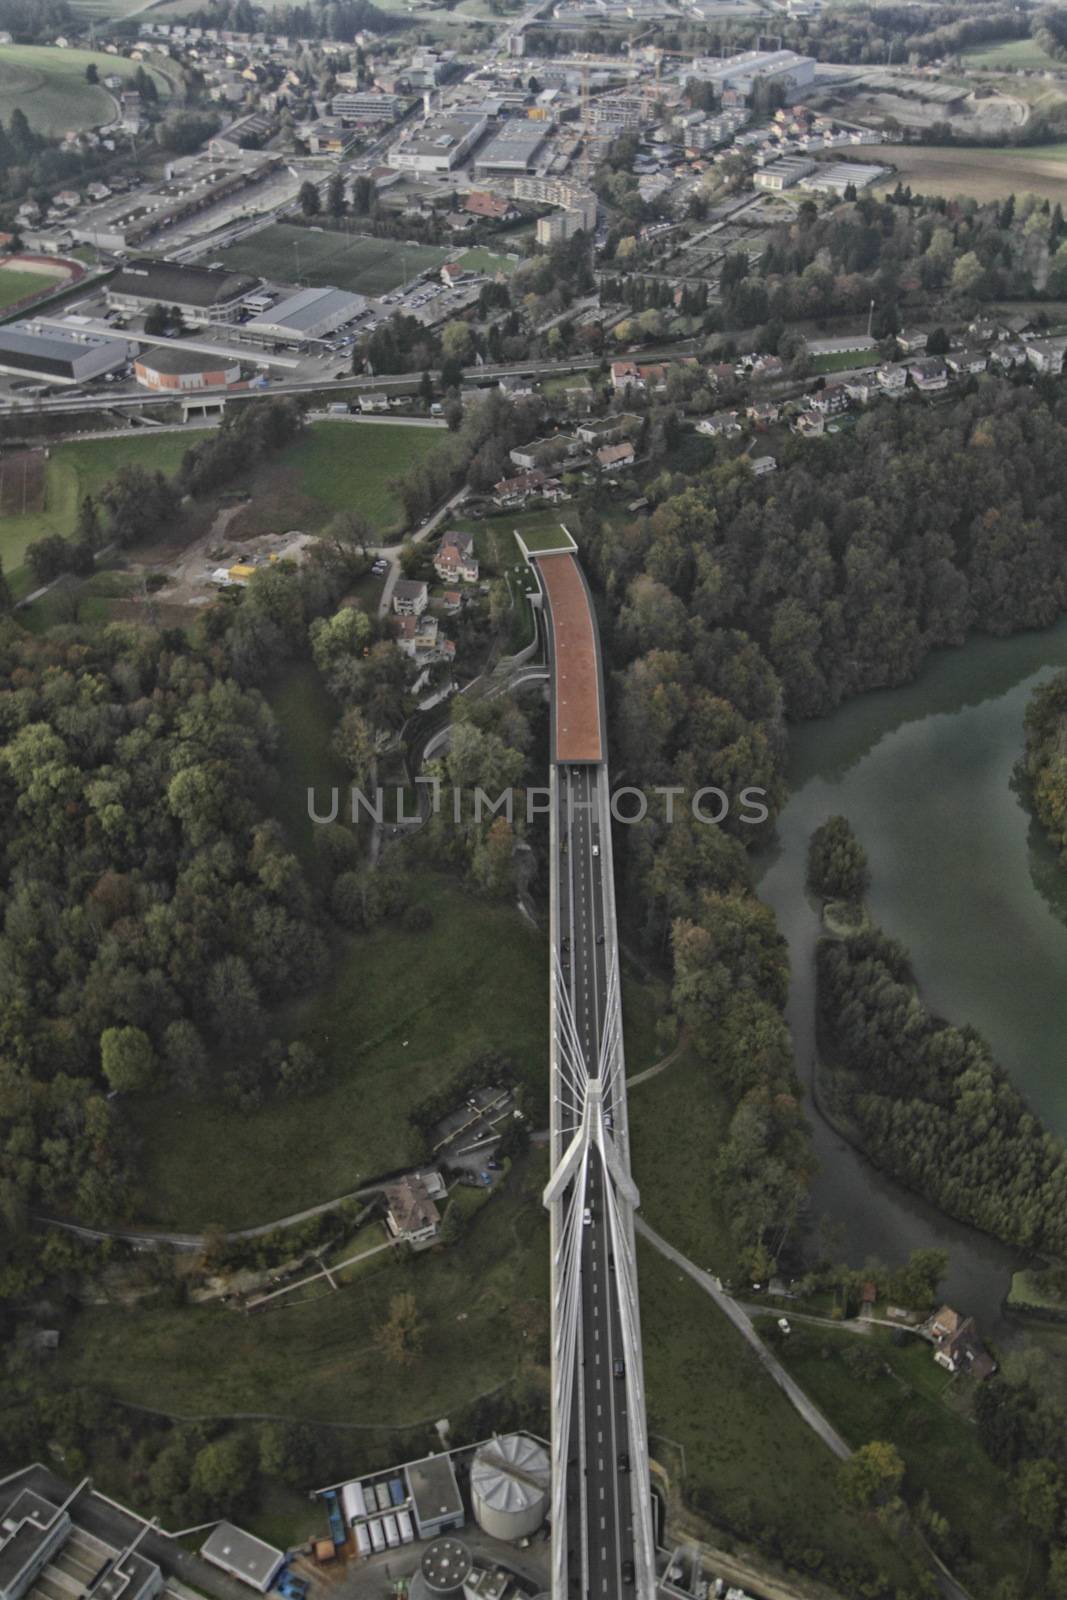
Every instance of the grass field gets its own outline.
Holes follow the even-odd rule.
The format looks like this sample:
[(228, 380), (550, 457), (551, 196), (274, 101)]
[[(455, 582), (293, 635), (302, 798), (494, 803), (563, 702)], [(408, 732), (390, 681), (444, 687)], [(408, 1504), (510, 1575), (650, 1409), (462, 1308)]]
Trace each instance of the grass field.
[[(113, 73), (128, 79), (136, 74), (137, 63), (101, 52), (13, 44), (0, 46), (0, 117), (6, 125), (14, 109), (20, 106), (35, 129), (48, 135), (92, 127), (113, 120), (116, 114), (114, 100), (104, 87), (87, 83), (84, 75), (90, 62), (95, 63), (101, 77)], [(169, 85), (161, 75), (153, 74), (162, 98), (169, 92)]]
[(724, 1143), (730, 1116), (729, 1104), (712, 1082), (710, 1068), (690, 1050), (686, 1051), (661, 1074), (631, 1089), (628, 1099), (632, 1169), (642, 1200), (642, 1214), (653, 1228), (691, 1259), (729, 1281), (737, 1281), (738, 1268), (727, 1219), (717, 1196), (713, 1176), (713, 1154)]
[(547, 507), (543, 510), (524, 513), (501, 519), (505, 526), (516, 531), (531, 552), (570, 546), (576, 548), (574, 538), (564, 531), (567, 520), (567, 505), (556, 508)]
[(827, 374), (876, 365), (878, 360), (878, 351), (841, 351), (811, 356), (810, 366), (812, 374)]
[(489, 274), (503, 274), (510, 275), (520, 263), (520, 257), (495, 252), (487, 248), (479, 246), (464, 252), (458, 259), (458, 265), (467, 270)]
[(881, 152), (896, 170), (883, 188), (894, 189), (898, 177), (917, 193), (954, 197), (959, 195), (986, 200), (1031, 192), (1067, 206), (1067, 143), (1012, 149), (886, 145)]
[(998, 43), (975, 46), (963, 51), (963, 59), (968, 67), (995, 70), (1041, 70), (1061, 66), (1030, 38), (1005, 40)]
[(1025, 1579), (1030, 1558), (1030, 1542), (1011, 1511), (1004, 1478), (982, 1450), (959, 1393), (959, 1384), (934, 1363), (929, 1345), (914, 1339), (898, 1348), (890, 1343), (889, 1330), (877, 1329), (865, 1340), (891, 1371), (860, 1375), (846, 1360), (858, 1344), (856, 1335), (798, 1325), (778, 1348), (788, 1368), (852, 1446), (879, 1438), (895, 1443), (907, 1466), (906, 1494), (914, 1502), (925, 1490), (934, 1506), (946, 1516), (956, 1534), (963, 1534), (986, 1569), (988, 1585), (971, 1591), (987, 1593), (993, 1582), (1008, 1574)]
[(298, 282), (311, 286), (332, 285), (348, 291), (374, 297), (388, 291), (451, 258), (447, 248), (405, 244), (356, 233), (316, 231), (292, 225), (275, 224), (218, 253), (229, 268), (248, 271), (283, 282)]
[(0, 273), (0, 311), (31, 295), (40, 294), (50, 289), (62, 287), (62, 280), (52, 274), (14, 268), (4, 268)]
[[(530, 1111), (540, 1123), (546, 1114), (547, 945), (512, 907), (474, 901), (448, 882), (426, 877), (420, 896), (433, 912), (434, 924), (426, 933), (405, 933), (395, 924), (347, 942), (334, 975), (317, 997), (291, 1010), (285, 1031), (306, 1036), (327, 1062), (327, 1085), (312, 1095), (268, 1104), (250, 1116), (220, 1105), (148, 1097), (131, 1103), (129, 1113), (143, 1142), (143, 1196), (136, 1213), (145, 1220), (194, 1227), (216, 1222), (238, 1227), (265, 1221), (354, 1189), (367, 1180), (420, 1158), (418, 1139), (407, 1119), (408, 1109), (486, 1050), (500, 1051), (514, 1061), (520, 1079), (530, 1087)], [(479, 1004), (470, 1004), (475, 982)]]
[(48, 534), (68, 534), (73, 531), (78, 505), (86, 494), (96, 495), (122, 465), (133, 464), (171, 474), (177, 469), (190, 439), (174, 432), (151, 436), (141, 433), (127, 438), (110, 438), (98, 441), (79, 441), (52, 446), (45, 473), (45, 502), (43, 510), (25, 515), (0, 517), (0, 559), (17, 595), (26, 594), (33, 584), (23, 560), (27, 545)]
[[(810, 1566), (821, 1554), (837, 1568), (862, 1560), (901, 1584), (905, 1564), (890, 1534), (845, 1506), (838, 1495), (834, 1459), (759, 1365), (754, 1355), (705, 1294), (675, 1267), (639, 1241), (639, 1276), (651, 1454), (670, 1468), (673, 1480), (684, 1479), (687, 1501), (717, 1525), (759, 1541), (761, 1548), (775, 1550), (786, 1563)], [(870, 1592), (850, 1583), (841, 1593)]]
[[(524, 1340), (516, 1326), (517, 1308), (525, 1307), (544, 1324), (548, 1298), (548, 1226), (540, 1191), (547, 1174), (545, 1158), (539, 1153), (516, 1165), (498, 1196), (469, 1220), (463, 1239), (450, 1249), (414, 1257), (385, 1252), (349, 1288), (247, 1317), (226, 1309), (160, 1306), (92, 1308), (77, 1316), (63, 1343), (64, 1378), (105, 1388), (119, 1398), (171, 1413), (190, 1415), (268, 1412), (308, 1421), (359, 1424), (352, 1436), (353, 1470), (358, 1470), (360, 1451), (381, 1432), (411, 1429), (410, 1454), (433, 1443), (433, 1423), (443, 1415), (458, 1420), (471, 1401), (516, 1377), (532, 1355), (543, 1358), (543, 1337)], [(428, 1329), (425, 1357), (405, 1369), (385, 1362), (374, 1345), (374, 1334), (386, 1317), (391, 1296), (411, 1290)]]
[(280, 527), (314, 530), (336, 512), (351, 508), (359, 511), (378, 535), (400, 530), (403, 509), (391, 483), (440, 446), (444, 434), (438, 429), (331, 421), (315, 423), (300, 440), (257, 469), (247, 482), (253, 498), (231, 526), (236, 536), (275, 531)]

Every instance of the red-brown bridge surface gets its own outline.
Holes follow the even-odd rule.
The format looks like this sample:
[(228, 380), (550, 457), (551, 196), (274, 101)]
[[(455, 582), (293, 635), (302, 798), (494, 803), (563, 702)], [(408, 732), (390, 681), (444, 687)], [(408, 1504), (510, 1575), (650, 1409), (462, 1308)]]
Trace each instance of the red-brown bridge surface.
[(547, 554), (536, 558), (544, 581), (551, 618), (553, 648), (555, 760), (560, 763), (599, 763), (603, 758), (599, 653), (596, 626), (584, 577), (575, 558), (569, 554)]

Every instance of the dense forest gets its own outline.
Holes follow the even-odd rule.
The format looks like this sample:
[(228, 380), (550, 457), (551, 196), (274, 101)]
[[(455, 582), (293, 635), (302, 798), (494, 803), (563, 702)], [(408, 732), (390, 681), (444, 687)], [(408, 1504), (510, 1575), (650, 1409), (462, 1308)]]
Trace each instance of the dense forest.
[(1024, 764), (1034, 806), (1054, 845), (1059, 849), (1063, 862), (1067, 866), (1067, 672), (1061, 672), (1048, 683), (1035, 690), (1027, 709), (1025, 721), (1026, 751)]
[(955, 1026), (931, 1014), (917, 995), (915, 977), (903, 947), (878, 929), (841, 939), (823, 938), (816, 949), (817, 999), (820, 1034), (831, 1063), (840, 1068), (833, 1079), (836, 1104), (857, 1130), (864, 1148), (878, 1166), (949, 1213), (1013, 1244), (1063, 1257), (1067, 1250), (1067, 1151), (1062, 1142), (1046, 1133), (973, 1028)]

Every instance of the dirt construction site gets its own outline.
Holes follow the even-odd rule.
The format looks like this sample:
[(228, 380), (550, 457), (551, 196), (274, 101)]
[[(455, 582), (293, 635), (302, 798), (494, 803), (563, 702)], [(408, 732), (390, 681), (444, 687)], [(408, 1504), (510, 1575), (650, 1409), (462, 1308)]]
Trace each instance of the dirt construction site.
[[(215, 600), (222, 589), (241, 586), (248, 581), (247, 571), (283, 560), (302, 562), (308, 546), (316, 541), (316, 536), (296, 530), (238, 539), (227, 537), (227, 526), (239, 508), (229, 508), (218, 514), (209, 532), (182, 547), (154, 547), (140, 561), (135, 551), (126, 570), (145, 577), (162, 573), (167, 577), (167, 585), (159, 590), (159, 600), (167, 607), (201, 607)], [(231, 577), (235, 568), (244, 570)]]

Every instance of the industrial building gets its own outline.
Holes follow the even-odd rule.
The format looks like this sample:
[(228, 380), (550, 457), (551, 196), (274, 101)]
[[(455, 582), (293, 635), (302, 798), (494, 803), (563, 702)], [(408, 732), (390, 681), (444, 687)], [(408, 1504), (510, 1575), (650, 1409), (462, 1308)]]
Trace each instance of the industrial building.
[(343, 91), (334, 95), (330, 103), (330, 113), (344, 122), (396, 122), (411, 102), (402, 96), (373, 91)]
[(151, 1600), (163, 1593), (164, 1581), (160, 1567), (137, 1552), (133, 1543), (120, 1552), (77, 1526), (70, 1511), (85, 1485), (83, 1481), (60, 1505), (28, 1486), (21, 1489), (4, 1509), (0, 1529), (0, 1600), (19, 1600), (30, 1594), (45, 1596), (91, 1592), (101, 1600)]
[(524, 174), (530, 172), (547, 140), (550, 126), (543, 122), (512, 119), (505, 122), (475, 160), (474, 167), (477, 176), (495, 174)]
[(242, 334), (253, 339), (297, 345), (324, 338), (362, 313), (367, 303), (365, 297), (332, 287), (308, 288), (284, 299), (247, 322)]
[(214, 1528), (200, 1550), (200, 1554), (207, 1560), (262, 1594), (267, 1594), (285, 1559), (283, 1552), (223, 1520)]
[(748, 99), (759, 82), (780, 82), (793, 89), (808, 85), (815, 79), (815, 61), (790, 50), (780, 50), (772, 52), (746, 51), (723, 60), (712, 57), (698, 58), (687, 68), (686, 75), (717, 86), (720, 93), (728, 89)]
[(816, 163), (807, 157), (785, 156), (774, 161), (753, 175), (753, 186), (772, 192), (780, 192), (798, 183), (814, 171)]
[(175, 345), (154, 348), (140, 355), (134, 362), (134, 375), (137, 382), (150, 390), (187, 392), (206, 389), (227, 389), (241, 380), (240, 364), (226, 361), (221, 354), (216, 356)]
[(69, 225), (75, 239), (108, 250), (138, 248), (150, 235), (231, 198), (275, 173), (282, 166), (282, 157), (276, 153), (243, 151), (214, 145), (207, 153), (168, 163), (163, 179), (152, 186), (142, 186), (132, 195), (114, 197), (71, 218)]
[(244, 298), (258, 288), (261, 280), (247, 274), (147, 258), (137, 258), (127, 263), (106, 287), (108, 307), (136, 314), (143, 313), (156, 304), (178, 308), (186, 322), (198, 325), (219, 323), (231, 320)]
[(475, 1454), (471, 1469), (470, 1486), (473, 1511), (479, 1526), (490, 1536), (503, 1541), (516, 1542), (533, 1534), (543, 1523), (548, 1508), (551, 1480), (550, 1455), (539, 1442), (527, 1435), (513, 1434), (484, 1443)]
[(819, 164), (810, 176), (805, 178), (803, 186), (809, 190), (836, 194), (842, 196), (850, 185), (854, 186), (857, 192), (886, 177), (889, 169), (881, 165), (846, 162)]
[(17, 321), (0, 328), (0, 371), (37, 378), (53, 383), (66, 384), (80, 383), (123, 368), (129, 358), (129, 345), (125, 339), (87, 332), (76, 328), (61, 328), (30, 321)]
[(404, 1474), (419, 1539), (434, 1539), (446, 1532), (464, 1527), (465, 1513), (451, 1458), (447, 1453), (428, 1457), (404, 1467)]
[(419, 129), (398, 143), (389, 153), (387, 159), (390, 166), (423, 174), (447, 173), (461, 164), (474, 148), (488, 128), (488, 118), (483, 115), (457, 115), (429, 120)]

